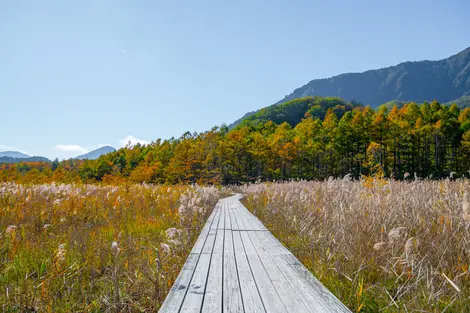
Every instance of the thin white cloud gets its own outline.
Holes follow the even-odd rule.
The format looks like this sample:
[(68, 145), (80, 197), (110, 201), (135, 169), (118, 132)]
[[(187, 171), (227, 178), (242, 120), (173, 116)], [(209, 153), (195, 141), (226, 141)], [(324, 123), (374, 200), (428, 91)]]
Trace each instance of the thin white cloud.
[(68, 144), (62, 145), (64, 144), (58, 144), (57, 146), (56, 144), (56, 149), (67, 152), (71, 152), (86, 153), (90, 151), (86, 148), (79, 145)]
[(149, 141), (142, 139), (138, 139), (131, 135), (129, 135), (122, 139), (120, 139), (120, 143), (121, 147), (127, 146), (130, 142), (131, 147), (132, 146), (138, 143), (142, 145), (146, 145), (150, 143)]
[(29, 153), (24, 150), (22, 150), (12, 146), (2, 145), (0, 143), (0, 151), (16, 151), (26, 154), (27, 154)]
[(82, 155), (94, 150), (100, 148), (104, 146), (111, 146), (108, 144), (98, 144), (87, 146), (83, 146), (72, 144), (59, 144), (54, 147), (57, 151), (58, 151), (56, 156), (54, 157), (57, 157), (62, 160), (65, 159), (74, 158), (80, 155)]
[(122, 49), (121, 51), (122, 53), (126, 53), (126, 50)]

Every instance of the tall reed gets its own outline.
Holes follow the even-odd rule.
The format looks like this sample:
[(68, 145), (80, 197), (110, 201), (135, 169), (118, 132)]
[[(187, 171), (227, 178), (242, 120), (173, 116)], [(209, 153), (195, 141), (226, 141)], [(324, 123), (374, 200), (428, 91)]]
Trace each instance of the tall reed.
[(28, 186), (5, 183), (0, 185), (0, 312), (22, 312), (26, 311), (49, 312), (153, 312), (157, 310), (175, 279), (208, 215), (218, 199), (219, 193), (215, 187), (125, 185), (120, 187), (87, 185), (34, 185)]
[(323, 182), (297, 182), (253, 184), (242, 187), (246, 204), (287, 247), (335, 294), (355, 312), (470, 312), (470, 251), (469, 180), (417, 181), (401, 182), (376, 178), (365, 178), (360, 181), (352, 181), (347, 177), (342, 180), (331, 179)]

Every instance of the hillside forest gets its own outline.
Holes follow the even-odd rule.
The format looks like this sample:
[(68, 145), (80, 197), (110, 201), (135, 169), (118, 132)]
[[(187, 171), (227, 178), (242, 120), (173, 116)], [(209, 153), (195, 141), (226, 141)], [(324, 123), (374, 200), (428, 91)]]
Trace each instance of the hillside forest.
[(238, 184), (246, 182), (298, 179), (325, 179), (331, 177), (342, 177), (348, 174), (355, 178), (365, 175), (377, 174), (398, 179), (415, 178), (433, 178), (470, 176), (470, 108), (460, 108), (456, 105), (444, 105), (437, 102), (417, 104), (413, 102), (395, 106), (383, 105), (373, 109), (356, 102), (350, 103), (338, 98), (306, 97), (263, 109), (245, 119), (231, 130), (224, 125), (201, 133), (185, 133), (181, 137), (164, 140), (158, 139), (148, 145), (128, 146), (94, 160), (74, 160), (0, 165), (0, 181), (11, 181), (23, 183), (70, 182), (90, 183), (94, 182), (115, 183), (125, 182), (162, 184), (195, 183), (218, 184)]

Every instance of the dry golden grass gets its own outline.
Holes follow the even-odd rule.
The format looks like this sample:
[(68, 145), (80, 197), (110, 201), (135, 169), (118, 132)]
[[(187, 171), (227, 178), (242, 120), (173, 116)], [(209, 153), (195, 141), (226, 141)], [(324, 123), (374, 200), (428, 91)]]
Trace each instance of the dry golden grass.
[(213, 187), (202, 188), (195, 186), (154, 187), (137, 185), (116, 187), (88, 185), (39, 185), (25, 186), (13, 184), (0, 184), (0, 311), (5, 312), (155, 312), (162, 302), (183, 264), (208, 215), (218, 199), (218, 190)]
[(321, 182), (297, 182), (256, 184), (243, 187), (242, 192), (247, 196), (245, 203), (288, 248), (336, 295), (355, 312), (470, 312), (470, 235), (469, 180), (422, 181), (402, 182), (370, 178), (352, 182), (347, 178), (343, 180), (332, 180)]
[[(195, 186), (150, 186), (42, 185), (24, 186), (13, 184), (0, 184), (0, 308), (2, 312), (156, 312), (180, 270), (208, 214), (218, 200), (220, 192), (215, 188), (203, 188)], [(470, 186), (468, 181), (424, 181), (402, 182), (368, 178), (361, 181), (331, 180), (324, 182), (300, 182), (256, 184), (243, 187), (241, 191), (247, 195), (246, 204), (287, 247), (334, 293), (355, 312), (470, 312)]]

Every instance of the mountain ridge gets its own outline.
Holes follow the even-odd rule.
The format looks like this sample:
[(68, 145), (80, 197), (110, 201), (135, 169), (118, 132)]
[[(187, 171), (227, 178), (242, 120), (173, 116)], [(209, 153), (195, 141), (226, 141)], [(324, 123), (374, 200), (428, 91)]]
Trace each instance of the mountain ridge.
[(0, 157), (4, 157), (19, 158), (29, 158), (30, 156), (24, 153), (17, 151), (0, 151)]
[(441, 60), (406, 61), (392, 66), (358, 72), (344, 73), (325, 78), (315, 79), (296, 89), (279, 101), (273, 104), (245, 114), (240, 118), (228, 125), (228, 129), (232, 129), (241, 124), (246, 120), (252, 120), (264, 110), (273, 110), (278, 106), (291, 101), (308, 97), (337, 97), (349, 102), (361, 103), (376, 108), (382, 104), (416, 102), (416, 103), (431, 102), (435, 100), (447, 105), (455, 103), (461, 108), (470, 107), (470, 47)]
[(311, 80), (306, 84), (296, 89), (275, 104), (279, 104), (297, 98), (308, 96), (329, 96), (340, 97), (348, 101), (356, 100), (373, 107), (392, 100), (413, 101), (428, 101), (437, 100), (441, 102), (448, 102), (470, 94), (470, 47), (469, 47), (449, 57), (435, 61), (428, 60), (420, 61), (406, 61), (392, 66), (360, 72), (345, 73), (325, 78)]
[[(22, 153), (18, 151), (0, 151), (0, 163), (12, 163), (10, 164), (18, 163), (27, 162), (25, 163), (32, 162), (51, 162), (51, 160), (45, 157), (39, 156), (32, 156)], [(99, 148), (82, 155), (80, 155), (72, 159), (83, 160), (93, 160), (98, 158), (102, 155), (112, 152), (114, 152), (117, 150), (111, 146), (103, 146)]]
[(107, 146), (103, 146), (97, 149), (91, 151), (85, 154), (75, 157), (75, 159), (82, 160), (93, 160), (99, 158), (100, 156), (109, 153), (114, 152), (117, 150), (113, 147), (108, 145)]
[(5, 156), (0, 156), (0, 164), (4, 163), (8, 163), (12, 164), (17, 163), (22, 163), (39, 162), (43, 162), (50, 163), (51, 161), (47, 158), (39, 156), (33, 156), (24, 158), (20, 158)]

